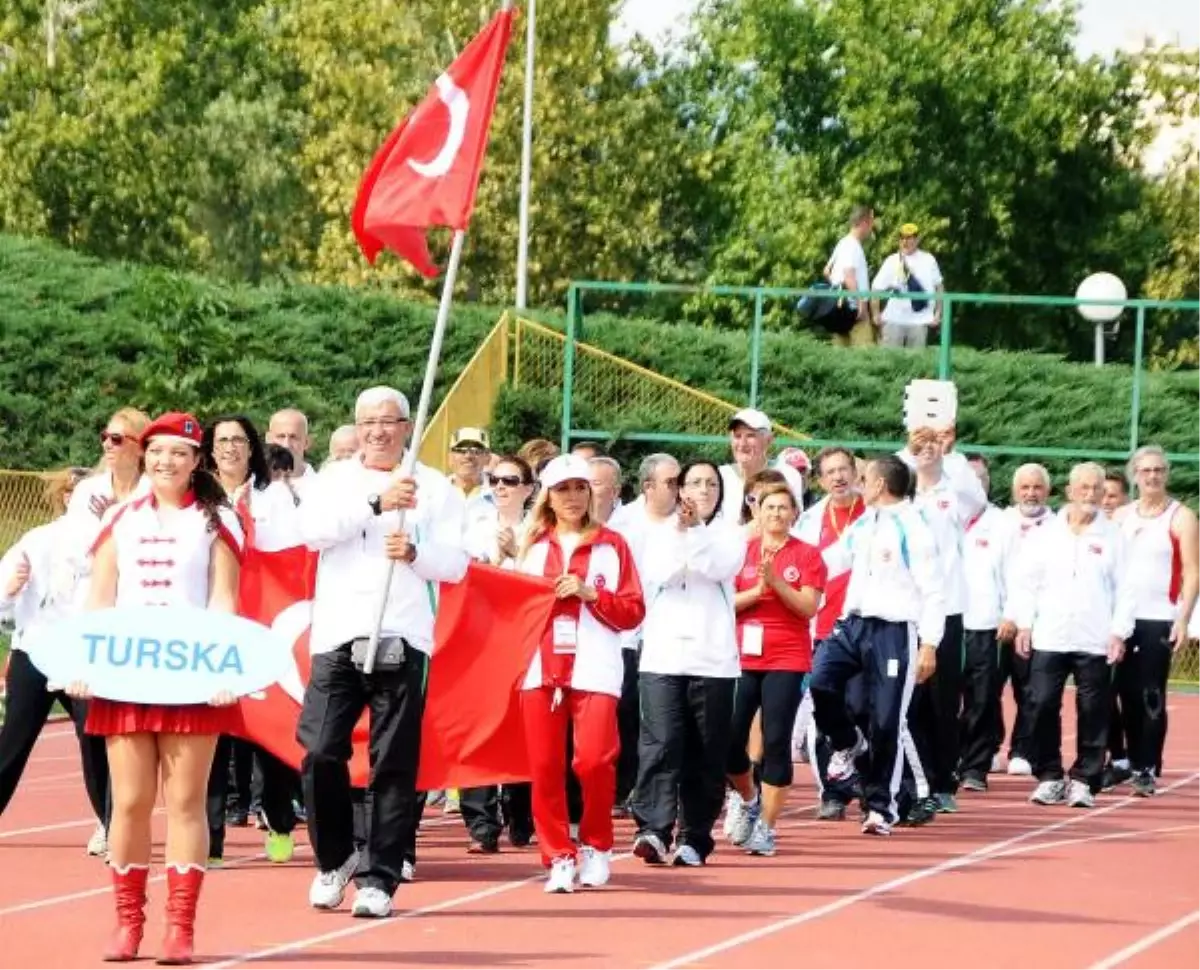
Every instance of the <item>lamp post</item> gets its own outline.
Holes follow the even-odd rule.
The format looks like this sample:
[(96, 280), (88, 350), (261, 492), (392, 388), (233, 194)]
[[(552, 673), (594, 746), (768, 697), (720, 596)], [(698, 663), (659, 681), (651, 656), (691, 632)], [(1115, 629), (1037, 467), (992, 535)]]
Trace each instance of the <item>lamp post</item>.
[(1075, 294), (1076, 299), (1113, 301), (1107, 304), (1093, 303), (1077, 305), (1077, 309), (1081, 316), (1095, 325), (1094, 352), (1096, 366), (1103, 366), (1105, 359), (1105, 350), (1106, 324), (1116, 321), (1122, 314), (1127, 296), (1126, 288), (1122, 280), (1113, 274), (1100, 271), (1089, 276), (1080, 283)]

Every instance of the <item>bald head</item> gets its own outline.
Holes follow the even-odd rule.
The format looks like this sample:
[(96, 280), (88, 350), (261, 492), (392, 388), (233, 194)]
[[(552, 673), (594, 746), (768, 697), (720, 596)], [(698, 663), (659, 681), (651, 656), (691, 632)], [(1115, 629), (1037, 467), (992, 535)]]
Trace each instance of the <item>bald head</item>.
[(343, 460), (350, 457), (356, 452), (358, 447), (357, 436), (357, 431), (354, 425), (342, 425), (331, 434), (329, 445), (329, 457), (333, 460)]
[(305, 455), (310, 445), (307, 417), (300, 411), (291, 407), (277, 412), (271, 417), (266, 436), (266, 442), (279, 445), (292, 453), (297, 475), (302, 474), (305, 463)]

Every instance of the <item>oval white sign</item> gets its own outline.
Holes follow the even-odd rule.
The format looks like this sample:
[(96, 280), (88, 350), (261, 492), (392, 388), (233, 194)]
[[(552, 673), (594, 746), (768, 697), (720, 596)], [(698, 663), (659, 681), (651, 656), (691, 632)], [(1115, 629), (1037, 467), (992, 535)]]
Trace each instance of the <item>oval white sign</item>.
[(285, 674), (292, 663), (291, 644), (263, 625), (239, 616), (186, 606), (157, 607), (137, 606), (78, 613), (38, 631), (22, 644), (34, 664), (52, 684), (64, 686), (75, 681), (84, 681), (94, 696), (113, 700), (160, 704), (205, 704), (223, 690), (239, 697), (268, 687)]

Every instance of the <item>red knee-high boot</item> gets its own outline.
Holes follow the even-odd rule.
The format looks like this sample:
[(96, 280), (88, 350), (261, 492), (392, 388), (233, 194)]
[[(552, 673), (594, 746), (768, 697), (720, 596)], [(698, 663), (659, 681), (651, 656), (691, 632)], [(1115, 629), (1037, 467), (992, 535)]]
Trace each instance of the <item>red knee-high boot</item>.
[(117, 916), (117, 924), (103, 957), (106, 962), (126, 962), (136, 959), (143, 936), (145, 920), (146, 887), (149, 873), (149, 866), (131, 864), (122, 868), (115, 866), (111, 868)]
[(156, 963), (163, 965), (187, 965), (192, 963), (194, 944), (194, 924), (197, 905), (205, 873), (204, 866), (195, 863), (187, 864), (169, 863), (167, 869), (168, 896), (167, 907), (167, 927), (162, 949)]

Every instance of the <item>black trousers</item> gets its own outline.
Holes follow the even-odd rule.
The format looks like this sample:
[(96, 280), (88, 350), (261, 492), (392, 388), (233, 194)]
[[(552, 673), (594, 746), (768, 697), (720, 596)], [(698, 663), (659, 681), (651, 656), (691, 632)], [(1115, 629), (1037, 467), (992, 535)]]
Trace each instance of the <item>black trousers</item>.
[(109, 775), (105, 737), (86, 734), (84, 730), (87, 714), (87, 702), (71, 698), (61, 691), (47, 691), (47, 679), (32, 663), (24, 650), (14, 650), (11, 655), (6, 676), (6, 713), (0, 732), (0, 815), (6, 809), (14, 794), (38, 737), (48, 718), (56, 700), (66, 708), (73, 720), (79, 744), (84, 782), (90, 804), (98, 820), (107, 827), (111, 810), (109, 795)]
[[(999, 651), (999, 675), (995, 719), (996, 723), (994, 753), (998, 753), (1004, 745), (1005, 737), (1009, 740), (1008, 759), (1019, 757), (1032, 761), (1032, 725), (1029, 700), (1029, 674), (1030, 660), (1017, 655), (1013, 641), (1001, 643)], [(1005, 684), (1010, 681), (1016, 709), (1011, 735), (1005, 729), (1002, 697)]]
[(959, 765), (959, 776), (970, 775), (984, 780), (989, 773), (996, 744), (995, 724), (1000, 716), (998, 708), (1000, 702), (999, 653), (995, 630), (966, 630), (962, 684), (962, 705), (959, 723), (961, 750)]
[(503, 830), (507, 825), (514, 843), (526, 844), (533, 831), (531, 783), (515, 783), (502, 786), (490, 786), (461, 789), (459, 793), (462, 818), (473, 840), (485, 844), (497, 842)]
[[(270, 830), (282, 834), (292, 833), (297, 823), (293, 799), (298, 776), (296, 771), (264, 750), (249, 744), (250, 755), (259, 763), (263, 781), (260, 807)], [(208, 781), (206, 811), (209, 830), (209, 857), (220, 858), (224, 855), (226, 816), (230, 793), (233, 760), (237, 757), (236, 747), (243, 739), (222, 735), (218, 741)]]
[(313, 656), (311, 673), (298, 725), (297, 739), (306, 752), (301, 771), (307, 808), (309, 836), (320, 871), (339, 869), (354, 851), (354, 815), (349, 770), (353, 729), (364, 709), (369, 710), (370, 818), (367, 835), (368, 859), (355, 878), (358, 886), (379, 888), (391, 895), (400, 883), (406, 850), (415, 855), (416, 785), (427, 663), (426, 655), (406, 645), (404, 663), (398, 670), (376, 671), (367, 676), (352, 663), (350, 643)]
[[(834, 747), (826, 735), (817, 729), (812, 752), (814, 765), (820, 787), (821, 802), (847, 806), (862, 795), (861, 776), (865, 773), (868, 762), (866, 753), (860, 755), (856, 763), (859, 776), (835, 781), (828, 779), (828, 766)], [(865, 679), (861, 672), (850, 677), (844, 688), (848, 716), (866, 737), (871, 734), (865, 692)]]
[(917, 640), (912, 625), (853, 615), (842, 618), (817, 652), (809, 685), (818, 729), (827, 736), (835, 749), (844, 750), (853, 746), (856, 736), (846, 697), (846, 684), (856, 675), (862, 674), (867, 711), (869, 748), (862, 777), (864, 799), (869, 811), (875, 811), (894, 823), (899, 815), (896, 802), (900, 784), (902, 757), (900, 737), (914, 685)]
[(961, 614), (946, 616), (944, 636), (937, 650), (936, 674), (915, 690), (909, 720), (909, 726), (932, 794), (956, 794), (958, 787), (958, 767), (960, 756), (959, 715), (961, 704), (963, 669), (963, 627)]
[(1172, 660), (1172, 647), (1170, 641), (1171, 623), (1167, 621), (1137, 620), (1131, 639), (1127, 640), (1125, 656), (1116, 669), (1116, 690), (1120, 697), (1130, 763), (1132, 771), (1150, 771), (1161, 775), (1163, 754), (1167, 729), (1167, 688)]
[(797, 671), (744, 671), (736, 683), (726, 770), (730, 776), (742, 775), (751, 770), (747, 747), (754, 718), (760, 711), (763, 740), (763, 758), (760, 776), (762, 783), (778, 787), (789, 787), (793, 781), (793, 766), (791, 756), (791, 740), (797, 713), (802, 699), (805, 674)]
[[(261, 771), (255, 772), (256, 749), (253, 744), (243, 738), (230, 738), (229, 751), (227, 805), (228, 810), (249, 813), (261, 807)], [(255, 788), (256, 774), (260, 776), (260, 784), (256, 792)]]
[(640, 831), (654, 832), (669, 848), (678, 821), (680, 845), (690, 845), (704, 860), (713, 850), (712, 828), (721, 811), (725, 788), (725, 776), (736, 679), (643, 673), (639, 675), (640, 727), (638, 746), (638, 774), (634, 797), (634, 813)]
[(1074, 678), (1077, 716), (1077, 758), (1070, 770), (1070, 777), (1088, 784), (1093, 793), (1100, 791), (1105, 756), (1112, 675), (1105, 656), (1074, 652), (1068, 653), (1035, 650), (1032, 654), (1030, 669), (1030, 696), (1034, 733), (1032, 766), (1034, 775), (1039, 781), (1058, 780), (1064, 777), (1062, 754), (1062, 699), (1068, 675)]
[(624, 668), (622, 691), (617, 710), (620, 751), (617, 764), (617, 779), (615, 801), (617, 805), (624, 805), (633, 792), (637, 779), (639, 767), (639, 676), (638, 671), (640, 650), (624, 649), (622, 653)]

